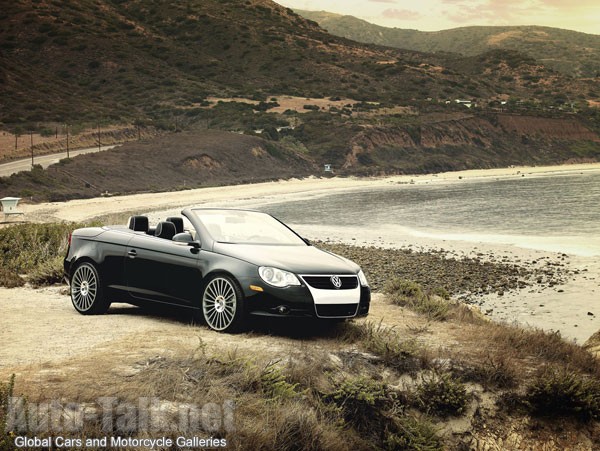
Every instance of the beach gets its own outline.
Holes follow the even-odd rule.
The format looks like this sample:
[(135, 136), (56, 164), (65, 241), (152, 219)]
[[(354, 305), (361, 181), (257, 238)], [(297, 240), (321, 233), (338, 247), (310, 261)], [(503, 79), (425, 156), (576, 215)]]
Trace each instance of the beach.
[[(442, 252), (447, 259), (462, 259), (467, 258), (518, 265), (535, 270), (535, 279), (532, 284), (520, 289), (497, 289), (487, 293), (469, 290), (455, 294), (458, 299), (477, 306), (492, 319), (558, 331), (566, 338), (582, 343), (600, 328), (600, 264), (597, 257), (553, 252), (524, 245), (482, 242), (475, 237), (446, 237), (442, 239), (408, 234), (395, 238), (393, 246), (383, 235), (377, 239), (361, 237), (360, 230), (347, 230), (342, 226), (337, 228), (305, 227), (300, 232), (310, 239), (344, 243), (367, 248), (401, 248), (419, 252)], [(154, 220), (176, 213), (183, 207), (198, 205), (209, 206), (248, 207), (318, 195), (402, 184), (415, 184), (465, 183), (469, 181), (518, 177), (538, 177), (600, 170), (600, 164), (579, 164), (563, 166), (523, 167), (464, 171), (435, 174), (364, 178), (307, 178), (255, 184), (217, 187), (162, 193), (151, 193), (70, 201), (62, 203), (20, 204), (26, 221), (85, 221), (102, 216), (142, 213), (149, 213)], [(543, 274), (549, 268), (560, 272), (560, 277), (549, 278)]]

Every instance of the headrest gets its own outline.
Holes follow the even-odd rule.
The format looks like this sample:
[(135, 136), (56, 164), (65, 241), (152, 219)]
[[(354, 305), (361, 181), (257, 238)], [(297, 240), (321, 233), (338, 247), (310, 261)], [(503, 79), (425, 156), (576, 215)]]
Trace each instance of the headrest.
[(176, 233), (175, 225), (171, 222), (164, 221), (158, 223), (156, 227), (155, 236), (166, 239), (171, 240)]
[(184, 225), (183, 218), (179, 217), (170, 217), (166, 218), (166, 221), (171, 222), (175, 225), (176, 231), (176, 233), (182, 233), (184, 230)]
[(148, 230), (149, 224), (148, 218), (145, 216), (131, 216), (128, 221), (128, 228), (135, 231), (140, 231), (145, 232)]

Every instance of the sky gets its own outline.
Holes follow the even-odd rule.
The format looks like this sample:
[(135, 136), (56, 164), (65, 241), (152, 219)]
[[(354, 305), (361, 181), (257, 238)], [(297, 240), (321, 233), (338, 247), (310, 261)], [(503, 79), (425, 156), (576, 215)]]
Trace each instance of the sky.
[(318, 11), (322, 10), (335, 13), (354, 16), (383, 26), (426, 31), (435, 31), (473, 25), (495, 26), (506, 25), (536, 25), (560, 28), (600, 35), (600, 0), (274, 0), (279, 4), (292, 8)]

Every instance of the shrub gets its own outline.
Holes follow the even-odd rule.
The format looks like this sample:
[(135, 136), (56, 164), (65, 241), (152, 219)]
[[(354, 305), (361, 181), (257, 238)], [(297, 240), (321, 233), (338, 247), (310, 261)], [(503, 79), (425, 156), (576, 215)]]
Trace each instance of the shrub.
[(366, 428), (373, 423), (379, 423), (383, 411), (389, 408), (395, 403), (396, 397), (394, 393), (383, 383), (364, 376), (344, 380), (330, 396), (330, 399), (338, 406), (339, 406), (346, 421), (353, 424), (359, 428)]
[(42, 128), (39, 133), (40, 133), (41, 136), (46, 137), (54, 136), (55, 134), (55, 130), (45, 127), (46, 128)]
[[(4, 269), (0, 270), (0, 285), (7, 286), (4, 282), (16, 281), (14, 275), (36, 273), (40, 280), (56, 280), (56, 276), (60, 271), (58, 267), (59, 258), (64, 257), (67, 247), (69, 233), (75, 229), (86, 225), (77, 223), (50, 223), (46, 224), (21, 224), (0, 229), (0, 267)], [(13, 273), (13, 276), (7, 276), (8, 273)]]
[(463, 379), (478, 383), (486, 387), (494, 387), (503, 389), (515, 387), (518, 380), (518, 366), (503, 355), (496, 356), (488, 355), (484, 362), (480, 364), (459, 370), (459, 374)]
[(273, 363), (269, 363), (263, 370), (260, 377), (262, 391), (269, 399), (278, 401), (292, 399), (302, 394), (296, 391), (298, 384), (294, 382), (294, 384), (287, 382), (285, 376), (277, 365), (278, 361)]
[(449, 373), (434, 373), (429, 376), (424, 376), (421, 383), (417, 386), (416, 391), (417, 405), (427, 413), (444, 417), (462, 414), (466, 408), (469, 397), (464, 384), (455, 378)]
[(64, 274), (63, 262), (64, 256), (56, 256), (37, 265), (29, 275), (28, 280), (34, 287), (38, 287), (59, 284), (62, 282)]
[(393, 278), (388, 281), (384, 287), (384, 291), (389, 297), (392, 303), (409, 308), (434, 320), (444, 320), (448, 317), (450, 306), (446, 299), (450, 298), (448, 292), (442, 288), (436, 288), (430, 293), (426, 292), (421, 285), (413, 281), (405, 280), (398, 278)]
[(394, 450), (410, 450), (429, 451), (442, 450), (444, 448), (435, 428), (427, 419), (406, 416), (399, 418), (396, 424), (397, 432), (388, 432), (384, 443), (385, 449)]
[(393, 328), (383, 326), (380, 322), (378, 325), (368, 321), (360, 324), (350, 323), (344, 323), (341, 330), (341, 336), (342, 340), (353, 343), (359, 342), (364, 349), (379, 356), (385, 365), (400, 371), (415, 371), (427, 366), (429, 362), (429, 358), (424, 351), (415, 340), (402, 340)]
[(318, 111), (320, 110), (319, 106), (310, 104), (307, 104), (303, 106), (303, 109), (307, 110)]
[(8, 383), (4, 384), (5, 383), (0, 384), (0, 450), (9, 450), (16, 449), (14, 445), (13, 432), (8, 430), (8, 413), (10, 400), (13, 395), (15, 377), (14, 373), (10, 378)]
[(16, 287), (23, 286), (25, 282), (17, 273), (4, 267), (0, 267), (0, 286), (8, 288), (12, 288)]
[(571, 416), (585, 420), (600, 420), (600, 380), (593, 378), (588, 378), (569, 369), (548, 367), (527, 387), (525, 397), (526, 403), (532, 412), (539, 415), (548, 416), (558, 415), (563, 416)]

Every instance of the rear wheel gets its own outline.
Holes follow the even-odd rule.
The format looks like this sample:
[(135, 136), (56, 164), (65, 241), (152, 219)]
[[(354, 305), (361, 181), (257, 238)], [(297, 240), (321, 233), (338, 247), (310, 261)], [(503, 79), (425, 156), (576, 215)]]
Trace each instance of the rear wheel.
[(236, 281), (227, 275), (216, 275), (209, 279), (203, 291), (202, 300), (202, 307), (203, 317), (207, 325), (213, 330), (225, 332), (237, 332), (241, 330), (243, 323), (243, 294)]
[(78, 265), (75, 269), (71, 278), (70, 285), (70, 289), (71, 299), (74, 307), (79, 313), (87, 315), (96, 314), (104, 314), (108, 309), (111, 304), (105, 300), (101, 278), (97, 269), (92, 263), (85, 262)]

